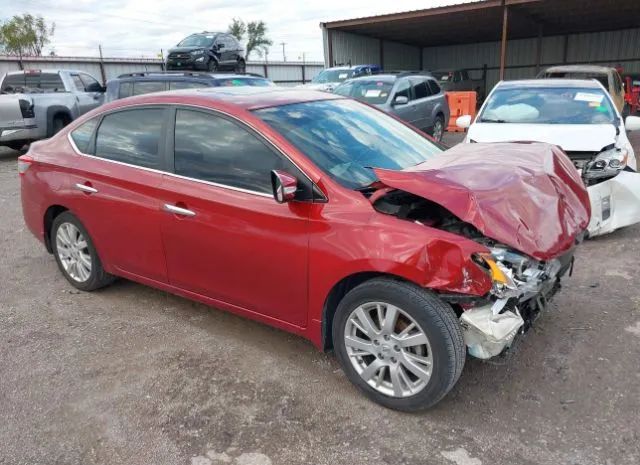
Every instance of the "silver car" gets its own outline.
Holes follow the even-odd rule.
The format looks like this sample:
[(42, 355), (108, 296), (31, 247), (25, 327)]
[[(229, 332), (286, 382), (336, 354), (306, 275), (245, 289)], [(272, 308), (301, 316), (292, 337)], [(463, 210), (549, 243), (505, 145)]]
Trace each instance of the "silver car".
[(404, 72), (400, 73), (388, 73), (351, 79), (336, 87), (334, 93), (350, 97), (375, 106), (387, 112), (395, 115), (416, 127), (430, 134), (437, 140), (441, 140), (450, 115), (449, 109), (445, 94), (436, 81), (429, 73)]

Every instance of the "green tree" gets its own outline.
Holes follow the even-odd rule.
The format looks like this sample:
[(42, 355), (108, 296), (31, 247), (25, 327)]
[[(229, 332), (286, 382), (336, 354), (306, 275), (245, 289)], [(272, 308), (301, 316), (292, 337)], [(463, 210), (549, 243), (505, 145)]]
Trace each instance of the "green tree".
[(242, 20), (238, 18), (234, 18), (228, 28), (228, 32), (235, 36), (239, 40), (245, 42), (246, 54), (247, 60), (251, 53), (255, 51), (258, 56), (262, 57), (265, 51), (273, 44), (272, 40), (267, 37), (267, 27), (264, 21), (253, 21), (246, 23)]
[(4, 53), (11, 55), (17, 55), (21, 57), (25, 55), (41, 56), (44, 46), (50, 42), (55, 30), (55, 22), (49, 27), (42, 16), (36, 16), (26, 13), (22, 15), (15, 15), (11, 19), (0, 24), (0, 46)]

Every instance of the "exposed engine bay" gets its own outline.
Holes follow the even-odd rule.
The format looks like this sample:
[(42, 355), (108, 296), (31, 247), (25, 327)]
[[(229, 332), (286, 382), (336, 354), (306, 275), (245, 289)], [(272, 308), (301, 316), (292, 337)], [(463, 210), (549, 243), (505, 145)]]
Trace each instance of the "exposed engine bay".
[(561, 276), (573, 267), (573, 249), (560, 257), (545, 261), (540, 261), (487, 237), (472, 225), (461, 220), (439, 204), (401, 190), (389, 190), (373, 200), (373, 207), (381, 213), (392, 215), (401, 219), (450, 232), (473, 240), (487, 247), (491, 253), (477, 258), (476, 262), (494, 277), (494, 284), (489, 296), (474, 302), (453, 305), (458, 309), (464, 336), (470, 355), (486, 360), (500, 354), (510, 347), (518, 333), (523, 333), (530, 328), (533, 322), (559, 288)]

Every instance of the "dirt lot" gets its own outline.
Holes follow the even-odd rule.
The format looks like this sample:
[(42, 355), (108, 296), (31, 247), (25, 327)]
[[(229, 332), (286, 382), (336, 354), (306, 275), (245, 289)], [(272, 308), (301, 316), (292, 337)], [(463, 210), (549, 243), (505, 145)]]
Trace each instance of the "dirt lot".
[(460, 383), (433, 411), (414, 415), (396, 413), (370, 403), (349, 384), (332, 355), (320, 353), (302, 339), (126, 280), (91, 295), (74, 291), (57, 270), (53, 259), (25, 228), (21, 215), (16, 152), (0, 152), (0, 464), (195, 464), (199, 465), (336, 464), (435, 464), (458, 465), (529, 464), (630, 465), (640, 463), (640, 292), (636, 279), (640, 254), (640, 227), (635, 226), (586, 243), (579, 249), (574, 276), (568, 280), (552, 306), (510, 357), (495, 365), (468, 358)]

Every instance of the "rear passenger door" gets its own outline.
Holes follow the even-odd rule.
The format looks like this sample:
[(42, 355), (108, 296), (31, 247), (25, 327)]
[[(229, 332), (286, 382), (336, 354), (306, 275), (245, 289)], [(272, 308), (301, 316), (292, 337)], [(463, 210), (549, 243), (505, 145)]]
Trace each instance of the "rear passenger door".
[(415, 124), (419, 129), (424, 130), (428, 129), (433, 123), (432, 118), (434, 106), (434, 101), (431, 89), (428, 85), (427, 78), (421, 77), (412, 77), (410, 79), (414, 96), (414, 104), (416, 111), (416, 122)]
[(89, 232), (103, 261), (114, 267), (116, 272), (131, 278), (163, 282), (168, 281), (161, 240), (159, 223), (161, 214), (158, 201), (162, 172), (167, 166), (165, 152), (168, 108), (160, 106), (151, 106), (118, 110), (90, 120), (70, 133), (78, 154), (73, 166), (69, 168), (70, 207), (79, 217)]
[[(214, 112), (181, 107), (176, 110), (173, 148), (175, 173), (165, 175), (162, 184), (162, 233), (170, 283), (178, 288), (204, 296), (246, 313), (259, 314), (273, 322), (277, 320), (298, 326), (306, 325), (307, 291), (308, 223), (311, 202), (297, 201), (281, 204), (275, 201), (271, 192), (270, 172), (274, 169), (284, 170), (298, 178), (302, 194), (311, 188), (310, 182), (290, 161), (254, 132), (236, 121)], [(277, 264), (278, 259), (284, 259), (286, 263)]]

